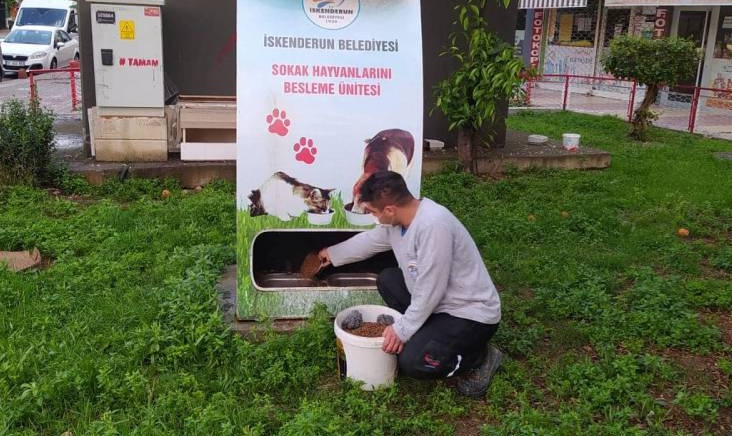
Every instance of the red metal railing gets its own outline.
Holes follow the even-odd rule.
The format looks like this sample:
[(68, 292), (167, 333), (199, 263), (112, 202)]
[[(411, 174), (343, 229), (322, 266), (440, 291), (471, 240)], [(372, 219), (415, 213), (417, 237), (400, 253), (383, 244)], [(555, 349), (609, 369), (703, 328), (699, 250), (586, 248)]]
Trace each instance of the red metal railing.
[(545, 74), (527, 79), (527, 100), (530, 105), (531, 99), (531, 89), (539, 82), (546, 81), (548, 78), (550, 82), (558, 82), (550, 79), (560, 79), (563, 81), (562, 104), (562, 110), (567, 110), (570, 91), (570, 80), (575, 79), (584, 82), (583, 84), (595, 85), (598, 82), (603, 82), (624, 83), (629, 85), (630, 89), (627, 110), (627, 115), (628, 121), (632, 120), (633, 109), (635, 100), (635, 96), (637, 89), (637, 81), (618, 79), (611, 77), (580, 75), (562, 74)]
[[(702, 87), (687, 85), (679, 85), (674, 88), (681, 90), (687, 90), (691, 95), (691, 103), (687, 129), (690, 133), (694, 133), (699, 122), (700, 112), (700, 104), (703, 100), (706, 102), (715, 101), (719, 101), (723, 103), (721, 110), (728, 111), (728, 115), (732, 120), (732, 89), (726, 89)], [(702, 95), (704, 94), (712, 94), (710, 95)]]
[[(544, 95), (543, 102), (553, 108), (565, 110), (571, 109), (570, 94), (588, 98), (586, 103), (577, 103), (581, 109), (593, 109), (589, 99), (593, 97), (601, 98), (594, 94), (596, 85), (605, 84), (619, 91), (612, 100), (618, 102), (627, 98), (625, 109), (621, 110), (619, 105), (614, 104), (612, 113), (624, 112), (628, 122), (632, 121), (638, 95), (643, 88), (639, 87), (637, 81), (618, 79), (611, 77), (562, 74), (546, 74), (526, 79), (524, 89), (526, 105), (534, 107), (542, 107), (531, 103), (535, 98), (539, 100), (539, 90), (553, 90), (554, 94), (548, 97)], [(667, 117), (676, 120), (667, 122), (664, 127), (678, 128), (693, 133), (701, 123), (702, 127), (708, 130), (724, 130), (721, 126), (731, 124), (724, 117), (732, 117), (732, 89), (707, 88), (688, 85), (679, 85), (670, 90), (663, 90), (667, 95), (674, 94), (681, 96), (682, 100), (675, 100), (675, 107), (671, 101), (661, 102), (661, 110), (668, 109), (663, 104), (670, 104)], [(680, 117), (687, 118), (684, 126), (679, 127)], [(578, 87), (585, 87), (580, 91), (576, 91)], [(591, 87), (592, 92), (587, 91), (587, 87)], [(593, 112), (602, 112), (601, 108)]]
[(29, 70), (28, 75), (30, 87), (30, 95), (31, 101), (37, 100), (38, 96), (36, 76), (51, 73), (68, 73), (71, 97), (70, 98), (72, 111), (76, 111), (79, 104), (79, 97), (76, 82), (76, 74), (80, 72), (80, 67), (68, 67), (61, 69), (51, 69)]

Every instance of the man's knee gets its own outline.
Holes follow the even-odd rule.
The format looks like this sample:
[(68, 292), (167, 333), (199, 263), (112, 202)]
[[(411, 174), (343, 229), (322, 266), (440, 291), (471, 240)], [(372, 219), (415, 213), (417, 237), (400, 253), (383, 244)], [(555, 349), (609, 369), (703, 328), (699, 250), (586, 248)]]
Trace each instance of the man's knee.
[(385, 269), (381, 271), (377, 277), (376, 283), (378, 291), (386, 290), (390, 290), (397, 289), (400, 283), (404, 280), (400, 269), (396, 267), (391, 267)]
[(411, 378), (420, 379), (433, 379), (444, 378), (455, 369), (455, 356), (440, 350), (430, 351), (429, 348), (420, 350), (411, 350), (406, 346), (404, 350), (398, 357), (398, 362), (400, 374)]

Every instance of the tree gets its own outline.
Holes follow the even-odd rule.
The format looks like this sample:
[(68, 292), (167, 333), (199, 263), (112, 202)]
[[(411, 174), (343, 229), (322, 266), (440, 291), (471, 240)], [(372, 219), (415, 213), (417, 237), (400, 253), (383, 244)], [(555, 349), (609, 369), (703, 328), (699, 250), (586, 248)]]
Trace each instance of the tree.
[[(475, 172), (475, 142), (484, 145), (488, 144), (495, 132), (488, 128), (495, 122), (497, 105), (513, 96), (522, 83), (519, 74), (523, 66), (522, 61), (514, 57), (513, 47), (488, 30), (482, 14), (487, 0), (465, 0), (462, 4), (456, 5), (457, 19), (453, 24), (459, 29), (449, 35), (448, 46), (441, 55), (454, 57), (458, 64), (457, 69), (448, 77), (436, 85), (435, 90), (436, 103), (433, 109), (438, 109), (448, 118), (450, 131), (458, 128), (458, 157), (465, 170)], [(504, 7), (508, 5), (508, 1), (501, 0)]]
[(647, 129), (658, 116), (649, 109), (655, 101), (662, 86), (675, 86), (679, 81), (691, 76), (696, 73), (700, 55), (694, 42), (676, 37), (650, 40), (639, 37), (625, 36), (618, 36), (611, 43), (609, 52), (603, 57), (601, 61), (606, 70), (618, 78), (634, 80), (647, 87), (644, 99), (633, 115), (630, 136), (635, 139), (643, 141), (647, 139)]

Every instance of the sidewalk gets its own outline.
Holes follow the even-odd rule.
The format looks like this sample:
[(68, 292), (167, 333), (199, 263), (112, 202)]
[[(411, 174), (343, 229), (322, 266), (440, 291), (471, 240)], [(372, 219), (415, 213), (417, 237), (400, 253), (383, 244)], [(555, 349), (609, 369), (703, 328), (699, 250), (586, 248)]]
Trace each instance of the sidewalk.
[[(577, 89), (576, 91), (570, 90), (567, 100), (567, 110), (582, 113), (617, 116), (627, 121), (628, 117), (628, 99), (621, 94), (616, 98), (594, 95), (584, 90)], [(720, 108), (709, 99), (704, 97), (700, 99), (694, 123), (694, 133), (721, 139), (732, 140), (732, 109)], [(681, 131), (689, 131), (691, 105), (684, 101), (688, 98), (684, 93), (670, 96), (682, 101), (673, 101), (669, 100), (662, 105), (653, 105), (651, 109), (659, 114), (659, 119), (653, 122), (655, 126)], [(530, 104), (527, 108), (510, 108), (514, 110), (526, 109), (553, 110), (562, 110), (564, 99), (563, 91), (540, 85), (532, 88)], [(637, 98), (634, 105), (637, 109), (641, 98)]]

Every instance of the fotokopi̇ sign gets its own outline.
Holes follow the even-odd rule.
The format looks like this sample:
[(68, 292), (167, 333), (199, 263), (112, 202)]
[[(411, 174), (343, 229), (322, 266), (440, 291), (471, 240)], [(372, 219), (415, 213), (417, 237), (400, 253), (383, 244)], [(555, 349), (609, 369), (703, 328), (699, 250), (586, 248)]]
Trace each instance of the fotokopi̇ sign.
[(419, 197), (422, 151), (423, 93), (420, 0), (241, 0), (237, 2), (237, 315), (241, 320), (263, 317), (294, 318), (307, 316), (315, 303), (322, 302), (333, 312), (354, 304), (381, 302), (375, 287), (357, 283), (350, 286), (299, 276), (299, 267), (306, 255), (375, 224), (375, 219), (364, 210), (358, 196), (358, 188), (372, 172), (388, 169), (402, 173), (412, 194)]

